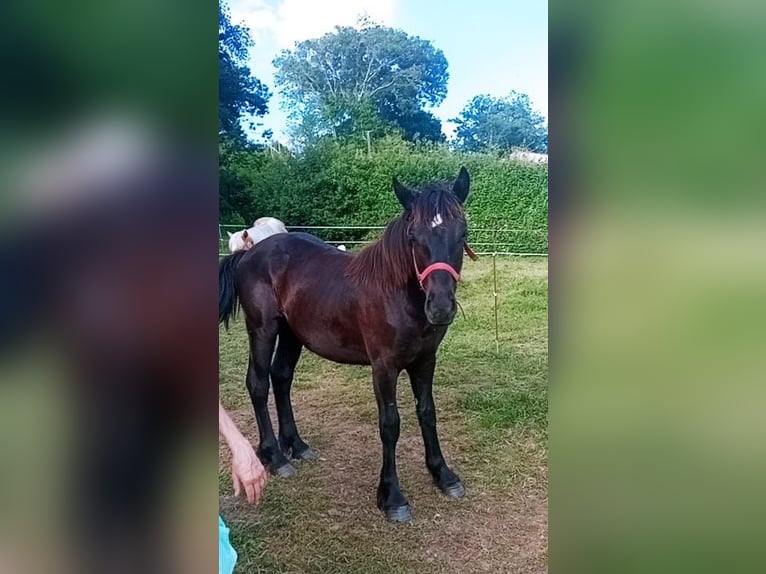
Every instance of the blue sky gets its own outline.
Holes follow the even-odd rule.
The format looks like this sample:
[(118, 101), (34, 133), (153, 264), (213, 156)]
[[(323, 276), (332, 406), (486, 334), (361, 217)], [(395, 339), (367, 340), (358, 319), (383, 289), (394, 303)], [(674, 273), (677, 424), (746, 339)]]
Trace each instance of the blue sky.
[(474, 95), (485, 93), (495, 96), (505, 96), (512, 90), (527, 93), (530, 97), (533, 107), (548, 118), (548, 6), (546, 0), (477, 0), (462, 2), (451, 0), (228, 0), (234, 23), (242, 22), (250, 28), (256, 44), (251, 51), (251, 69), (258, 78), (269, 86), (273, 94), (263, 128), (272, 128), (279, 141), (287, 141), (285, 130), (286, 112), (280, 108), (282, 102), (274, 86), (272, 60), (282, 48), (293, 48), (295, 42), (320, 36), (333, 30), (335, 25), (353, 25), (360, 14), (366, 14), (381, 24), (402, 29), (409, 34), (429, 40), (444, 53), (449, 65), (448, 95), (444, 102), (432, 111), (443, 121), (443, 130), (450, 137), (454, 128), (447, 120), (456, 116)]

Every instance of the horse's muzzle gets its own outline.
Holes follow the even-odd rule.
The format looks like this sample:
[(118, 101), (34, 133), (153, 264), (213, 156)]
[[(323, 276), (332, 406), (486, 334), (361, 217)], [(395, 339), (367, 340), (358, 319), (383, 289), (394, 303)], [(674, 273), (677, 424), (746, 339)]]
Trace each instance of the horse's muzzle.
[(430, 324), (437, 326), (445, 326), (451, 324), (457, 312), (457, 306), (454, 293), (450, 293), (439, 296), (427, 295), (424, 310), (426, 318)]

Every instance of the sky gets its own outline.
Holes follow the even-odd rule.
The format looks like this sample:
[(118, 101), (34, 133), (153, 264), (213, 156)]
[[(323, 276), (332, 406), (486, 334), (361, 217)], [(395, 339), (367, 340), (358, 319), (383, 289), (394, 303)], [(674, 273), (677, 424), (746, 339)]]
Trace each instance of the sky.
[(449, 79), (447, 96), (440, 106), (430, 110), (442, 120), (444, 133), (449, 137), (453, 135), (454, 124), (449, 123), (476, 94), (504, 97), (514, 90), (528, 94), (534, 109), (548, 118), (548, 0), (478, 0), (466, 1), (444, 0), (228, 0), (233, 23), (243, 23), (250, 29), (255, 44), (250, 53), (251, 72), (269, 87), (273, 95), (269, 102), (269, 113), (261, 120), (264, 129), (272, 129), (278, 141), (288, 142), (286, 130), (286, 113), (281, 107), (282, 101), (274, 85), (274, 69), (271, 62), (281, 50), (294, 48), (295, 42), (318, 37), (332, 31), (336, 25), (354, 25), (360, 15), (367, 15), (379, 24), (401, 29), (410, 34), (430, 41), (443, 52), (448, 62)]

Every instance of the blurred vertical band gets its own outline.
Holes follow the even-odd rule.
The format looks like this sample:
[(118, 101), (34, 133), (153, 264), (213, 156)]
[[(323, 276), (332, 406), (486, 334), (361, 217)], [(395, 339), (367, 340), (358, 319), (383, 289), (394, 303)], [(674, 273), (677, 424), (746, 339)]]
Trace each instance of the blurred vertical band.
[(550, 136), (551, 250), (550, 572), (745, 572), (762, 570), (762, 527), (766, 513), (763, 486), (766, 482), (765, 432), (766, 264), (765, 196), (761, 160), (766, 122), (766, 76), (764, 71), (766, 4), (754, 2), (651, 2), (552, 2), (551, 7), (551, 123)]
[(0, 49), (3, 74), (0, 105), (0, 544), (0, 572), (212, 572), (216, 562), (217, 464), (216, 398), (217, 362), (217, 4), (209, 0), (114, 2), (32, 0), (3, 4), (0, 10)]

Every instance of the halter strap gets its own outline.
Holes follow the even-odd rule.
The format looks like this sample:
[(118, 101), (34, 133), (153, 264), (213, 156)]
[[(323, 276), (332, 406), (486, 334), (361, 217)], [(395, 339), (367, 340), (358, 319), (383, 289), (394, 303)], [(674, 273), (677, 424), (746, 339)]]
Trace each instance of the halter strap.
[(454, 278), (456, 282), (460, 280), (460, 274), (449, 264), (445, 262), (436, 262), (429, 265), (421, 272), (419, 271), (413, 246), (412, 251), (413, 263), (418, 281), (422, 290), (424, 290), (423, 281), (433, 272), (439, 270), (443, 270), (448, 272)]
[(422, 287), (423, 281), (433, 272), (439, 270), (443, 270), (449, 272), (455, 280), (456, 282), (460, 280), (460, 276), (458, 272), (449, 264), (445, 262), (437, 262), (430, 265), (424, 269), (422, 273), (418, 273), (418, 279)]
[(469, 257), (472, 261), (477, 261), (479, 258), (467, 242), (464, 243), (464, 248), (465, 252)]

